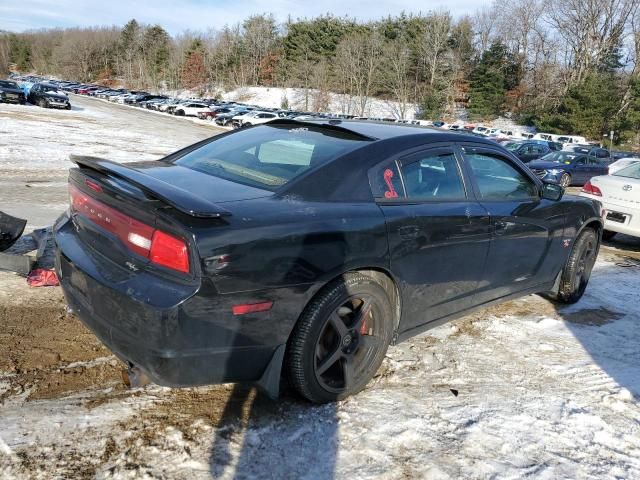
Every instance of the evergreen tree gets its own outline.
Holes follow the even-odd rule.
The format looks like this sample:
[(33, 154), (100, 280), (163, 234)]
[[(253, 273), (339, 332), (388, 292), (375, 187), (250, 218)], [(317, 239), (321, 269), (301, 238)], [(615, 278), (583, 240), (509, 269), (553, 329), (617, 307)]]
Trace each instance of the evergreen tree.
[(20, 71), (27, 71), (31, 69), (31, 45), (23, 38), (15, 34), (10, 34), (9, 39), (9, 58), (12, 63), (15, 63)]
[(500, 115), (504, 111), (505, 95), (508, 90), (515, 88), (519, 84), (521, 75), (517, 62), (505, 45), (499, 42), (495, 42), (482, 55), (481, 59), (471, 73), (469, 94), (470, 98), (469, 111), (476, 117), (491, 117)]
[(534, 123), (539, 130), (546, 131), (553, 133), (580, 134), (592, 139), (600, 139), (604, 133), (621, 128), (621, 122), (617, 115), (621, 100), (621, 92), (614, 76), (609, 73), (591, 73), (581, 84), (571, 87), (555, 111), (545, 113), (534, 119)]

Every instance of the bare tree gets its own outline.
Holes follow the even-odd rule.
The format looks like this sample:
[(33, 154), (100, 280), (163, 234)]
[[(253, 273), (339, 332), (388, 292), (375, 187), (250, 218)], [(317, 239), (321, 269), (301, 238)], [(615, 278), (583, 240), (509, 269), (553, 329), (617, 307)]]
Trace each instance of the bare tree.
[(374, 29), (366, 32), (351, 34), (345, 37), (338, 45), (336, 55), (339, 70), (344, 77), (341, 83), (347, 85), (348, 93), (357, 103), (357, 114), (365, 117), (370, 96), (378, 80), (378, 68), (380, 64), (383, 43), (381, 34)]
[(383, 63), (382, 82), (383, 86), (391, 92), (394, 100), (396, 104), (390, 104), (397, 118), (402, 119), (406, 118), (407, 111), (413, 91), (413, 83), (410, 74), (411, 64), (411, 52), (405, 39), (397, 38), (385, 46), (383, 52)]
[(567, 89), (572, 84), (581, 82), (588, 73), (599, 65), (616, 49), (620, 46), (629, 21), (634, 16), (639, 4), (637, 0), (548, 0), (546, 6), (546, 19), (566, 46), (566, 60), (568, 68)]
[(447, 44), (451, 28), (451, 15), (447, 12), (431, 13), (426, 19), (425, 30), (421, 47), (421, 52), (427, 74), (427, 79), (429, 87), (433, 87), (437, 74), (442, 62), (444, 55), (447, 50)]
[(257, 85), (261, 77), (261, 68), (265, 59), (271, 50), (277, 38), (277, 29), (275, 19), (272, 14), (267, 15), (255, 15), (248, 18), (243, 24), (244, 34), (243, 38), (246, 46), (247, 59), (250, 65), (251, 74), (250, 79), (251, 83)]

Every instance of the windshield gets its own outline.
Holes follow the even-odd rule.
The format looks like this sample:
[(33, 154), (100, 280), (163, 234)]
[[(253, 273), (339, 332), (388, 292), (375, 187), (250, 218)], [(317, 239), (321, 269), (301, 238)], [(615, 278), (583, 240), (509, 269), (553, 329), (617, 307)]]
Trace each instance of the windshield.
[(583, 156), (576, 153), (560, 151), (562, 152), (553, 152), (544, 156), (539, 160), (561, 164), (570, 164), (574, 162), (578, 158)]
[(50, 85), (43, 85), (44, 90), (48, 93), (58, 93), (58, 91), (57, 87)]
[(4, 88), (8, 88), (17, 89), (19, 88), (17, 84), (17, 83), (9, 81), (0, 80), (0, 87)]
[(311, 168), (329, 161), (362, 145), (366, 140), (356, 134), (315, 126), (290, 125), (267, 125), (238, 131), (233, 134), (221, 137), (175, 160), (176, 164), (211, 175), (269, 190), (275, 190)]
[(504, 146), (505, 148), (510, 151), (514, 151), (518, 149), (522, 144), (514, 142), (508, 142), (504, 144)]
[(635, 163), (622, 169), (614, 173), (613, 172), (613, 176), (617, 176), (636, 179), (640, 179), (640, 163)]

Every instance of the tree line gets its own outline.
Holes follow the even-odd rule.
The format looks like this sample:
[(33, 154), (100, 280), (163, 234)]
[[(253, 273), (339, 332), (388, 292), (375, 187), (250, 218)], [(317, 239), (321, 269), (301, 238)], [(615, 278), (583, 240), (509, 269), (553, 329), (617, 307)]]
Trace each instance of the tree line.
[(254, 15), (237, 24), (202, 32), (187, 31), (172, 37), (161, 25), (145, 25), (132, 20), (122, 27), (102, 27), (55, 29), (0, 34), (0, 69), (6, 70), (13, 63), (20, 72), (34, 72), (83, 81), (122, 82), (129, 88), (165, 90), (190, 89), (206, 92), (254, 85), (301, 88), (304, 93), (301, 108), (311, 111), (327, 111), (331, 92), (342, 93), (342, 112), (364, 116), (371, 96), (392, 100), (396, 115), (403, 118), (416, 103), (423, 118), (455, 118), (467, 112), (471, 120), (487, 120), (504, 115), (547, 132), (577, 134), (596, 139), (614, 129), (617, 142), (640, 143), (640, 10), (638, 0), (498, 0), (472, 16), (454, 18), (446, 9), (422, 14), (401, 14), (366, 23), (329, 15), (278, 23), (271, 14)]

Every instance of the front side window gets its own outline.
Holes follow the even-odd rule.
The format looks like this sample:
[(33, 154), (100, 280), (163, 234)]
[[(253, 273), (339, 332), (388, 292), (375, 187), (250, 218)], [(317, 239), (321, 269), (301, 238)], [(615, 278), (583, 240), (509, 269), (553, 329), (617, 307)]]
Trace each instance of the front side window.
[(413, 154), (409, 160), (403, 159), (401, 170), (407, 198), (419, 200), (459, 200), (465, 198), (465, 191), (457, 162), (453, 153), (426, 153)]
[(537, 189), (535, 183), (506, 159), (496, 154), (476, 152), (472, 149), (465, 149), (464, 156), (472, 171), (482, 199), (496, 201), (529, 199), (537, 197)]
[(172, 161), (176, 164), (211, 175), (269, 190), (275, 190), (297, 177), (310, 168), (323, 164), (364, 145), (369, 139), (353, 133), (321, 127), (300, 127), (288, 125), (266, 124), (255, 128), (243, 130), (218, 138)]

